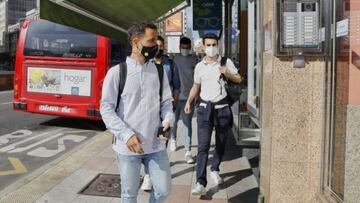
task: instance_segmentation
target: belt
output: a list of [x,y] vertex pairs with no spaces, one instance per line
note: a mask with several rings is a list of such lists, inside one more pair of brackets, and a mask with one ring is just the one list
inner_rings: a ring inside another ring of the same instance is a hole
[[200,97],[200,102],[203,103],[210,103],[214,105],[223,105],[227,104],[228,106],[229,102],[228,97],[225,97],[225,98],[221,100],[216,102],[206,101],[201,98]]

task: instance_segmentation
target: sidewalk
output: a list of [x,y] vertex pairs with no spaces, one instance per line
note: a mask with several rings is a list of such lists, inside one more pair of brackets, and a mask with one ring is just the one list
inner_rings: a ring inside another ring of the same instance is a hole
[[[51,203],[118,203],[121,199],[114,197],[107,197],[78,194],[84,187],[100,173],[111,174],[118,174],[114,153],[111,147],[111,134],[107,132],[101,133],[85,144],[78,150],[60,161],[37,176],[24,181],[14,190],[0,197],[0,203],[24,202]],[[235,203],[244,202],[248,203],[257,202],[258,188],[258,182],[246,157],[239,157],[240,153],[240,149],[236,144],[235,138],[229,135],[227,151],[221,166],[221,176],[224,177],[225,183],[219,187],[214,186],[210,179],[207,187],[208,193],[201,200],[197,197],[191,195],[191,189],[196,182],[195,165],[186,164],[184,161],[184,150],[181,137],[179,136],[177,152],[168,152],[171,164],[172,178],[172,195],[167,199],[166,203],[183,203],[187,202],[191,203],[202,202],[220,203],[233,202]],[[196,122],[193,118],[193,126],[194,130],[193,141],[193,154],[196,155],[197,147]],[[138,198],[139,203],[148,202],[149,193],[140,190]],[[179,135],[182,135],[182,123],[179,121]],[[213,152],[214,146],[214,138],[210,151]]]

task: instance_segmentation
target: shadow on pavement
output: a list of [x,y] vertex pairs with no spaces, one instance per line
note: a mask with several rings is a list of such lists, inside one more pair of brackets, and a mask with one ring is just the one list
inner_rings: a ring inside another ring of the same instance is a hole
[[259,188],[256,188],[249,190],[243,193],[241,193],[229,199],[228,200],[229,203],[237,203],[241,202],[252,203],[257,203],[258,196],[259,192]]
[[84,119],[73,118],[57,117],[59,118],[52,119],[42,123],[39,125],[47,126],[51,126],[62,127],[80,129],[86,130],[105,131],[106,129],[105,124],[101,121],[88,120]]
[[[216,186],[209,189],[207,193],[202,199],[206,200],[210,200],[214,197],[212,196],[220,190],[218,189],[226,189],[228,194],[228,201],[235,203],[241,202],[252,203],[256,203],[258,196],[259,192],[259,188],[253,188],[241,193],[238,191],[231,192],[232,189],[237,187],[230,188],[239,182],[243,179],[248,177],[254,175],[252,168],[255,168],[259,166],[259,156],[254,157],[250,158],[249,162],[251,167],[247,169],[234,171],[226,173],[221,173],[221,175],[225,181],[221,186]],[[227,143],[224,156],[222,161],[229,161],[245,156],[243,153],[243,147],[237,146],[235,138],[232,134],[228,136]],[[235,196],[229,196],[229,193],[235,194]]]

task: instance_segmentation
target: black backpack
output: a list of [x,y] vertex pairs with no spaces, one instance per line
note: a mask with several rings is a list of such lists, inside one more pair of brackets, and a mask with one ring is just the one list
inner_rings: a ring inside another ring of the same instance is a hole
[[[237,101],[239,101],[241,93],[242,92],[240,84],[236,83],[233,82],[224,76],[222,77],[225,82],[225,87],[227,94],[227,98],[228,96],[230,106],[232,105]],[[227,58],[228,57],[222,57],[220,62],[221,66],[226,66]]]
[[[119,86],[119,91],[117,97],[117,101],[115,109],[115,113],[119,111],[119,106],[121,98],[121,95],[123,91],[125,85],[127,73],[127,67],[126,62],[123,62],[119,64],[120,68],[119,73],[120,77]],[[163,67],[161,64],[157,64],[155,63],[158,73],[160,84],[159,94],[160,96],[160,104],[162,100],[163,84],[163,78],[164,72]]]

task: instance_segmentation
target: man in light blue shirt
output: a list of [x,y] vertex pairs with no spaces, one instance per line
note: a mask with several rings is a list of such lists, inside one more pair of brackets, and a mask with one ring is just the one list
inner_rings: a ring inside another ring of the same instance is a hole
[[162,99],[161,104],[159,94],[160,84],[158,72],[153,59],[157,51],[158,47],[156,43],[157,36],[156,27],[153,23],[141,22],[131,26],[128,31],[132,47],[132,54],[126,59],[127,71],[126,82],[121,97],[119,105],[119,112],[115,112],[120,77],[119,74],[120,66],[114,66],[108,71],[103,84],[102,96],[100,110],[103,120],[107,127],[116,136],[116,141],[113,145],[113,149],[116,151],[121,180],[121,202],[126,203],[133,203],[137,201],[137,197],[140,180],[140,171],[142,163],[148,168],[154,189],[150,196],[149,202],[164,202],[166,198],[170,193],[171,187],[171,177],[169,161],[165,148],[165,143],[166,137],[158,136],[158,127],[163,126],[164,130],[169,129],[174,120],[171,92],[166,74],[163,75],[163,84]]

